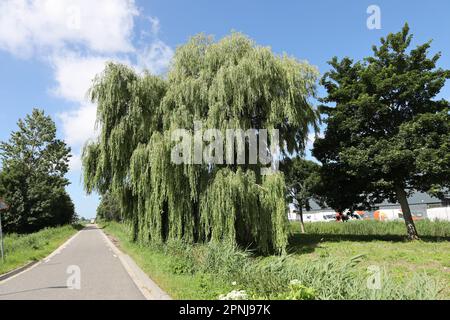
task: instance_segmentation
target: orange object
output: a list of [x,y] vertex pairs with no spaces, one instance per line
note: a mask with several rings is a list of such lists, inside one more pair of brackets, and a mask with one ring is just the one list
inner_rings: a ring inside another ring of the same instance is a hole
[[386,218],[385,214],[384,214],[378,210],[374,212],[374,218],[375,220],[384,221]]

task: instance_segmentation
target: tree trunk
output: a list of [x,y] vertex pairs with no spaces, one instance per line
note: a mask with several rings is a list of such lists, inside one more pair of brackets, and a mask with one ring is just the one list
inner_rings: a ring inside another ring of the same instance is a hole
[[419,239],[419,238],[410,209],[409,205],[407,201],[407,195],[404,189],[400,186],[396,186],[395,189],[396,195],[401,207],[407,230],[409,240],[415,240]]
[[301,233],[304,234],[306,233],[305,230],[303,218],[303,210],[301,206],[299,209],[300,216],[300,220],[301,224],[300,223],[301,229]]

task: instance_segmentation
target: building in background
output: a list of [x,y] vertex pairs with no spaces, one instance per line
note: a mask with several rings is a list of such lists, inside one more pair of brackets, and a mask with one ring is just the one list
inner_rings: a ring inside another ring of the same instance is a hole
[[[424,193],[415,193],[408,200],[413,218],[415,220],[427,219],[434,220],[445,220],[450,221],[450,194],[447,194],[443,200],[430,196]],[[368,211],[357,211],[353,213],[363,219],[370,220],[375,220],[386,221],[390,220],[403,219],[402,211],[400,204],[396,204],[385,202]],[[321,209],[317,204],[313,203],[311,204],[312,210],[308,211],[304,211],[303,217],[305,222],[336,221],[337,212],[330,208]],[[293,206],[290,206],[288,217],[291,221],[301,220]]]

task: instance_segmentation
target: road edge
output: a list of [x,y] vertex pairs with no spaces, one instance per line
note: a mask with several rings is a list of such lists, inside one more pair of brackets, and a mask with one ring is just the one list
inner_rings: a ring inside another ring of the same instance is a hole
[[153,281],[134,261],[131,257],[120,250],[111,240],[108,236],[102,229],[97,226],[99,230],[105,239],[107,243],[118,257],[127,272],[135,284],[147,300],[172,300],[172,298]]
[[47,256],[40,260],[32,261],[20,267],[6,273],[0,276],[0,284],[2,284],[29,271],[58,254],[86,228],[86,227],[78,231],[62,244]]
[[5,282],[5,280],[6,280],[16,275],[17,275],[30,268],[35,264],[39,263],[40,262],[36,260],[34,261],[30,261],[24,265],[5,273],[0,275],[0,283]]

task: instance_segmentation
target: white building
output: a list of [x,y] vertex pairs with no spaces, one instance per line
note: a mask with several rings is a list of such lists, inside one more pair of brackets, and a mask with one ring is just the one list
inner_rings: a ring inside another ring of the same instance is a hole
[[[304,211],[303,214],[303,218],[304,222],[314,222],[335,221],[336,219],[336,214],[334,211],[330,210],[322,210],[320,211]],[[300,215],[293,209],[295,208],[290,207],[288,218],[291,221],[300,221]]]
[[[443,220],[450,221],[450,199],[442,200],[431,197],[423,193],[416,193],[410,198],[408,200],[411,212],[414,220],[428,219],[433,220]],[[385,202],[381,204],[376,208],[371,211],[356,211],[357,214],[364,219],[371,219],[383,221],[388,221],[392,220],[403,219],[403,215],[400,205]],[[313,203],[313,210],[309,211],[304,211],[303,216],[304,222],[335,221],[336,219],[336,214],[331,208],[321,209]],[[298,213],[296,213],[292,204],[289,209],[288,219],[292,221],[299,221],[300,217]]]

